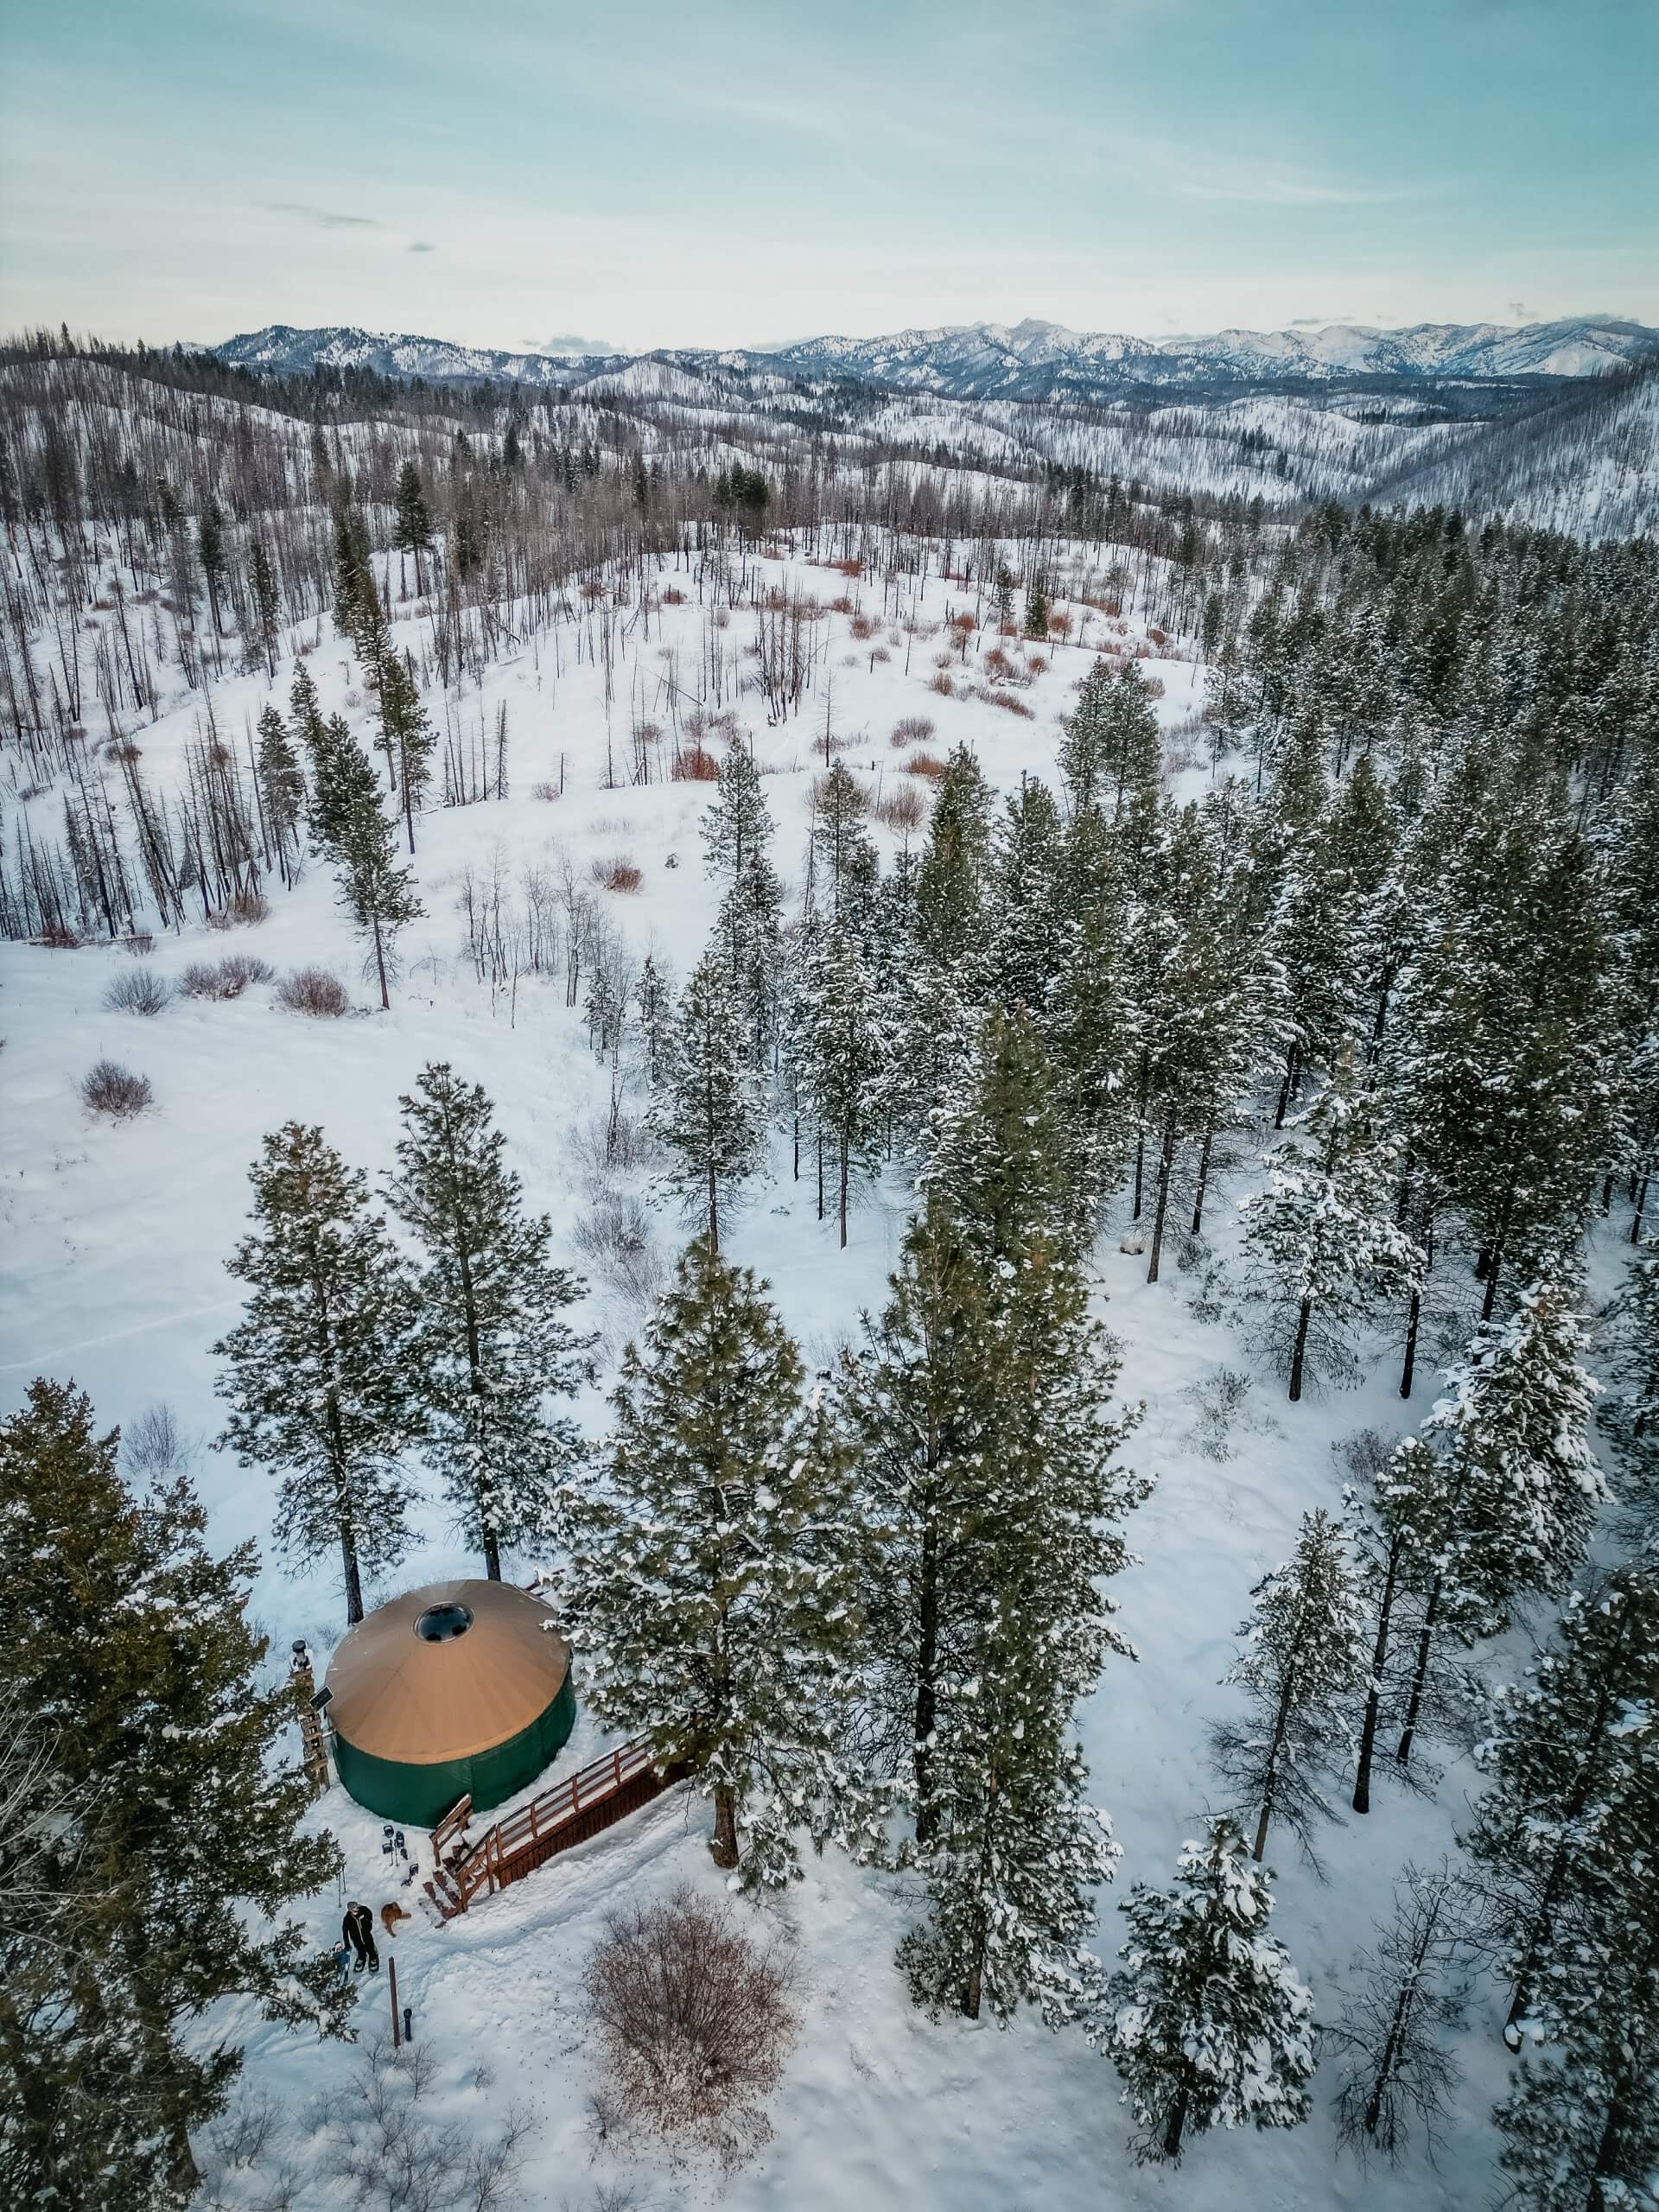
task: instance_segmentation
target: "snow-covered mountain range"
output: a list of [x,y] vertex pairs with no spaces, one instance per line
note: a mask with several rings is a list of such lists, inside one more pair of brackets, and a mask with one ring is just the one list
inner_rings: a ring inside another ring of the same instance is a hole
[[372,334],[350,326],[304,329],[282,324],[234,337],[211,349],[226,361],[272,372],[306,372],[315,366],[355,367],[435,382],[491,381],[552,388],[582,384],[642,359],[703,370],[780,371],[798,378],[843,379],[957,398],[1092,398],[1132,389],[1326,383],[1357,378],[1484,382],[1593,377],[1659,354],[1659,329],[1602,315],[1533,325],[1424,324],[1395,330],[1351,325],[1149,340],[1118,333],[1080,333],[1041,320],[912,329],[867,340],[827,335],[798,341],[769,354],[739,349],[659,349],[649,354],[573,355],[471,347],[417,335]]

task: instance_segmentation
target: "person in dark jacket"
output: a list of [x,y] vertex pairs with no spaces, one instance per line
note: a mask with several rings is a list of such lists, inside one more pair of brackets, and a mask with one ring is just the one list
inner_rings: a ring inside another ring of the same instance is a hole
[[357,1901],[348,1905],[342,1924],[343,1935],[352,1948],[355,1960],[353,1973],[378,1972],[379,1962],[372,1931],[372,1917],[367,1906]]

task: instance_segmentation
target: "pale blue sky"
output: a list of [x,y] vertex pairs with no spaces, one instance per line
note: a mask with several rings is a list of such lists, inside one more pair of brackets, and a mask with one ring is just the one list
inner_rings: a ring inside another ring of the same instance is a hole
[[516,347],[575,335],[620,344],[744,343],[1027,315],[1147,334],[1323,321],[1532,320],[1599,308],[1659,324],[1659,7],[1649,0],[844,0],[810,10],[783,0],[593,0],[582,8],[509,0],[0,0],[0,325],[60,321],[123,340],[216,339],[270,321],[358,323]]

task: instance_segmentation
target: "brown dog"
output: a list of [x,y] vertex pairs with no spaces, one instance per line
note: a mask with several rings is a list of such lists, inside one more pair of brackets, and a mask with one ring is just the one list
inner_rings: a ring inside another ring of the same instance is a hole
[[395,1936],[397,1923],[410,1916],[407,1910],[393,1901],[381,1906],[380,1916],[385,1934],[390,1938]]

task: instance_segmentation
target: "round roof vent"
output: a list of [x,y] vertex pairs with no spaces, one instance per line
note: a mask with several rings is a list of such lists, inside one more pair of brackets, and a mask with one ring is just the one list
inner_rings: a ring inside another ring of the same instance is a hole
[[474,1615],[470,1607],[458,1601],[449,1601],[430,1606],[420,1613],[414,1624],[416,1635],[429,1643],[445,1643],[463,1636],[473,1624]]

